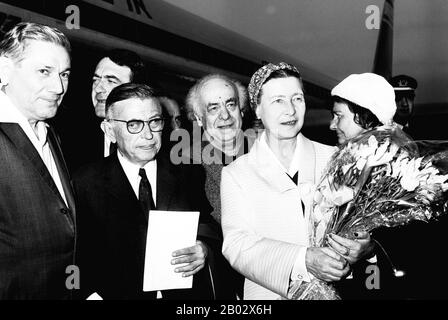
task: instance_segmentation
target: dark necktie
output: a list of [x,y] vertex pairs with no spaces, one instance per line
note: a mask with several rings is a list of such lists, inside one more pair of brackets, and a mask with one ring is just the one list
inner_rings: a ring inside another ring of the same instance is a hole
[[142,208],[146,216],[147,214],[148,216],[149,210],[154,209],[155,209],[155,206],[154,201],[152,195],[152,190],[151,185],[146,175],[145,169],[141,168],[140,167],[139,174],[141,178],[139,186],[139,200]]
[[115,151],[116,153],[117,147],[116,143],[112,143],[112,141],[109,146],[109,155],[113,154]]

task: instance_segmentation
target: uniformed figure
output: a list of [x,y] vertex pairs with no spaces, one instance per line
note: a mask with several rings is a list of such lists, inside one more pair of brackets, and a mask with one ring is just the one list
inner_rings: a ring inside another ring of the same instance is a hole
[[417,87],[417,81],[413,78],[409,76],[405,75],[399,75],[392,78],[390,82],[394,89],[395,93],[395,97],[397,108],[396,113],[394,117],[394,121],[404,127],[409,126],[409,121],[413,114],[414,109],[414,105],[415,91]]

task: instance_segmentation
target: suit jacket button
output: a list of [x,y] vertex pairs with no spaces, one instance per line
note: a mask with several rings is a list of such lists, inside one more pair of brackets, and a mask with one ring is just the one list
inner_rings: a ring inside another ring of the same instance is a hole
[[65,208],[61,208],[60,210],[62,214],[66,215],[67,213],[68,215],[68,210]]

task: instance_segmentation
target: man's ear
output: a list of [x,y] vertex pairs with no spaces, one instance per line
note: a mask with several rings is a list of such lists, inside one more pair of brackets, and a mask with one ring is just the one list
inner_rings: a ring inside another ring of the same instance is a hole
[[357,124],[359,125],[359,114],[358,113],[354,113],[353,121]]
[[199,126],[202,127],[203,125],[202,118],[195,113],[194,115],[196,119]]
[[109,121],[103,120],[100,125],[101,128],[107,137],[112,143],[116,143],[116,140],[115,133],[111,124]]
[[13,69],[13,61],[9,58],[2,56],[0,58],[0,78],[1,86],[4,86],[8,84],[9,82],[10,76]]

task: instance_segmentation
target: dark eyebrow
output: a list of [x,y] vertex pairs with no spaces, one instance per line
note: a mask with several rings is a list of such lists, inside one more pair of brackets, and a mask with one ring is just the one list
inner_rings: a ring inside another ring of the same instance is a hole
[[120,79],[113,75],[106,75],[105,78],[109,80],[115,80],[121,82]]
[[[121,80],[115,76],[113,75],[107,75],[104,77],[108,80],[114,80],[120,82],[121,82]],[[95,72],[93,78],[101,78],[101,76],[96,73]]]
[[230,99],[226,100],[226,103],[231,102],[235,102],[236,104],[237,100],[236,98],[228,98]]

